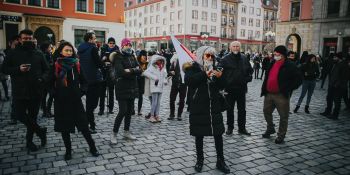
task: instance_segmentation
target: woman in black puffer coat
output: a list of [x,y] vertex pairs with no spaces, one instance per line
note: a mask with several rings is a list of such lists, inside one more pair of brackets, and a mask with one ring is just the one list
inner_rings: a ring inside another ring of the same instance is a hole
[[215,67],[215,51],[214,47],[204,46],[197,49],[197,58],[195,62],[190,65],[186,63],[184,66],[185,70],[185,82],[193,93],[187,98],[191,98],[189,111],[190,111],[189,117],[190,123],[190,134],[194,136],[196,140],[197,162],[194,169],[198,172],[202,170],[204,158],[203,153],[203,140],[204,136],[214,136],[217,155],[217,163],[216,165],[218,169],[225,173],[229,173],[230,171],[224,161],[223,150],[223,142],[222,135],[225,129],[221,112],[222,101],[219,90],[224,87],[224,83],[220,78],[222,74],[221,71],[217,71]]
[[113,131],[111,135],[111,141],[113,144],[117,144],[116,136],[119,130],[122,121],[124,118],[124,138],[133,140],[137,139],[131,135],[129,131],[131,118],[131,113],[133,109],[133,105],[134,101],[138,96],[138,91],[137,76],[141,75],[142,71],[139,67],[139,65],[135,57],[132,52],[131,47],[131,41],[126,38],[122,40],[121,47],[121,52],[113,52],[110,56],[114,71],[115,71],[115,89],[116,99],[118,100],[119,108],[119,112],[115,120]]

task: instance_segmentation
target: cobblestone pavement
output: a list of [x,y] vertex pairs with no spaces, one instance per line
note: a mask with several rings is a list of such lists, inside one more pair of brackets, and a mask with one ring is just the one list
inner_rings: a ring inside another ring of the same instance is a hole
[[[60,134],[53,131],[54,120],[39,117],[41,125],[48,127],[48,145],[37,152],[28,154],[24,148],[25,129],[23,124],[13,125],[7,125],[9,118],[10,104],[1,102],[0,107],[0,174],[137,174],[193,174],[196,159],[195,155],[194,138],[189,135],[188,113],[183,114],[184,121],[171,121],[165,120],[169,114],[169,86],[162,97],[161,115],[163,122],[159,124],[151,124],[142,117],[132,116],[131,131],[139,138],[135,141],[128,141],[122,140],[121,133],[118,137],[119,141],[118,145],[110,145],[109,137],[116,113],[112,115],[96,116],[98,134],[92,135],[102,156],[96,158],[91,156],[86,143],[81,134],[72,134],[73,159],[66,162],[63,157],[65,150]],[[288,131],[285,144],[279,145],[274,144],[274,136],[270,139],[264,139],[260,136],[264,131],[266,126],[262,112],[263,104],[260,95],[261,80],[254,80],[249,85],[249,91],[247,95],[247,130],[251,132],[253,136],[243,136],[238,134],[236,129],[231,137],[224,136],[224,152],[227,164],[230,166],[232,174],[274,174],[278,175],[289,174],[350,174],[350,113],[342,109],[339,121],[333,121],[319,115],[324,109],[325,104],[326,90],[320,90],[318,83],[310,108],[311,114],[305,114],[301,108],[299,114],[290,114]],[[205,141],[205,164],[202,174],[221,174],[215,168],[216,156],[213,138],[207,137]],[[291,108],[293,108],[300,93],[300,89],[293,94]],[[143,113],[147,113],[150,109],[147,98],[144,103]],[[275,121],[278,125],[278,116],[275,112]],[[40,144],[39,140],[35,136],[35,143]]]

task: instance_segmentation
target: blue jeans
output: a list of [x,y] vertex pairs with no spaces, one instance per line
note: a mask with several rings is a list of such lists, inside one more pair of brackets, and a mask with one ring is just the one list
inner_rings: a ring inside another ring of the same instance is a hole
[[306,106],[309,106],[311,99],[312,96],[316,85],[316,80],[303,80],[302,89],[302,91],[298,101],[297,106],[300,106],[307,92],[307,97]]
[[152,97],[151,110],[151,116],[159,116],[160,105],[162,93],[152,93]]

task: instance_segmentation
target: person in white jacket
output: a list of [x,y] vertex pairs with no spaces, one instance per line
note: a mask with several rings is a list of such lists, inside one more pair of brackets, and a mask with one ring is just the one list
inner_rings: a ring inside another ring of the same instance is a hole
[[165,67],[166,63],[166,62],[165,58],[159,55],[154,55],[149,65],[149,66],[143,74],[145,76],[149,78],[150,80],[150,90],[152,98],[152,100],[151,105],[152,103],[151,112],[151,116],[149,120],[150,122],[154,123],[161,122],[159,115],[161,96],[162,96],[163,88],[167,83],[167,72]]

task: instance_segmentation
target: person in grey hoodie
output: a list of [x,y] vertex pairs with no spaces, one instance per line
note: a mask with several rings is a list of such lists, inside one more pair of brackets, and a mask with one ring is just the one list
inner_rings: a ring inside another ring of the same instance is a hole
[[84,39],[85,42],[80,45],[78,49],[78,54],[80,61],[81,66],[81,70],[85,78],[87,83],[86,100],[86,112],[90,127],[90,131],[92,134],[96,134],[96,127],[94,115],[94,111],[98,104],[99,93],[100,83],[103,79],[101,69],[103,66],[102,60],[101,62],[98,52],[98,48],[96,46],[96,37],[93,32],[89,32],[85,34]]

